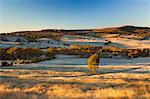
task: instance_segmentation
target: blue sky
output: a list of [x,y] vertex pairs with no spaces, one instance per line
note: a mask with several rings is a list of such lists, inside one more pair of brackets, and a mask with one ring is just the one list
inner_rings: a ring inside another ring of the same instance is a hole
[[36,30],[52,28],[59,29],[79,29],[98,28],[109,27],[127,25],[146,26],[150,26],[150,1],[148,0],[0,0],[0,32],[7,32],[25,30]]

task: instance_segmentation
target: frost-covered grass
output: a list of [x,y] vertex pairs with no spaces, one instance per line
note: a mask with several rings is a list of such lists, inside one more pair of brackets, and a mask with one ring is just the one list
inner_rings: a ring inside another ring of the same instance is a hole
[[[121,38],[117,38],[113,37],[115,38],[107,38],[107,40],[112,41],[114,43],[118,44],[123,45],[129,48],[150,48],[150,40],[137,40],[131,39]],[[117,47],[119,47],[118,45]]]
[[50,40],[50,43],[44,42],[35,42],[25,43],[22,45],[18,45],[17,43],[19,42],[5,42],[1,41],[1,43],[0,47],[4,48],[9,47],[24,47],[22,48],[31,47],[39,48],[56,47],[68,47],[63,44],[63,43],[72,44],[90,45],[97,46],[107,46],[104,43],[108,42],[106,41],[111,41],[111,44],[108,45],[115,46],[121,48],[150,48],[149,45],[150,47],[150,41],[149,39],[145,40],[137,40],[122,38],[115,37],[116,34],[112,34],[108,35],[103,36],[105,37],[97,38],[95,37],[81,36],[67,35],[63,37],[62,36],[61,42],[57,42],[59,41],[51,42]]
[[120,98],[131,98],[129,99],[142,98],[146,99],[150,98],[150,66],[133,66],[129,65],[127,66],[123,65],[121,66],[102,66],[99,71],[98,69],[98,73],[97,75],[93,75],[89,73],[88,69],[85,67],[70,67],[65,67],[61,66],[60,69],[58,65],[57,67],[52,66],[48,68],[51,70],[35,70],[29,69],[25,70],[26,67],[22,68],[19,68],[22,66],[19,66],[14,69],[0,69],[0,99],[20,99],[18,98],[25,99],[68,99],[77,98],[90,99],[94,98],[98,99],[115,98],[119,99]]

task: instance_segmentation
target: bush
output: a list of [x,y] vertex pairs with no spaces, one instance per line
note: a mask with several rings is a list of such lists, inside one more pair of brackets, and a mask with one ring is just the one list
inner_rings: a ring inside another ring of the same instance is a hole
[[99,58],[100,58],[98,54],[94,54],[90,56],[88,60],[88,69],[92,71],[92,73],[96,74],[96,70],[100,67],[98,67],[99,63]]
[[48,50],[46,54],[46,58],[48,59],[52,59],[55,58],[55,54],[57,53],[57,49],[55,48],[48,48]]

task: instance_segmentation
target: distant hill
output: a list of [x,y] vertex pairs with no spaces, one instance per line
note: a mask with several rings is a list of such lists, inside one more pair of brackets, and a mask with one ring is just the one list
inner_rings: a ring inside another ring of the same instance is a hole
[[10,32],[13,34],[17,34],[28,33],[26,34],[31,33],[48,33],[52,32],[59,33],[57,32],[61,33],[59,32],[64,33],[72,32],[77,33],[85,33],[94,32],[98,33],[96,32],[103,33],[122,33],[120,34],[126,33],[130,33],[128,34],[134,33],[149,32],[150,34],[150,27],[141,27],[135,26],[125,25],[127,26],[115,27],[109,28],[95,29],[76,29],[72,30],[58,29],[45,29],[37,31],[24,31]]
[[131,35],[135,37],[137,39],[142,39],[149,38],[150,36],[150,27],[144,27],[130,26],[129,25],[127,26],[115,27],[111,28],[97,29],[93,29],[93,32],[95,32],[97,36],[104,34],[119,34],[120,36],[123,35]]
[[12,35],[16,35],[23,36],[27,38],[36,38],[49,37],[53,37],[57,38],[59,35],[59,37],[63,35],[82,35],[89,36],[90,35],[94,36],[99,37],[104,34],[106,35],[108,34],[112,34],[127,35],[131,35],[138,36],[136,37],[142,39],[149,38],[150,36],[150,27],[144,27],[132,26],[126,25],[128,26],[114,27],[110,28],[96,29],[83,29],[77,30],[79,29],[73,30],[64,30],[60,29],[62,30],[52,29],[48,29],[37,31],[23,31],[13,32],[9,34]]
[[149,32],[150,34],[150,27],[142,27],[132,26],[126,25],[128,26],[115,27],[111,28],[97,29],[93,29],[94,32],[98,32],[109,33],[122,33],[120,34],[127,33],[129,34],[134,33],[147,32]]

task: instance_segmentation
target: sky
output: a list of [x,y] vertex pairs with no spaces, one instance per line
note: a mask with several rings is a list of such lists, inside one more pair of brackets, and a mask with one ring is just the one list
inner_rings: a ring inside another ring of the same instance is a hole
[[0,0],[0,33],[4,32],[23,31],[30,30],[51,29],[87,29],[98,28],[111,27],[129,25],[149,27],[150,25],[150,0]]

